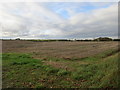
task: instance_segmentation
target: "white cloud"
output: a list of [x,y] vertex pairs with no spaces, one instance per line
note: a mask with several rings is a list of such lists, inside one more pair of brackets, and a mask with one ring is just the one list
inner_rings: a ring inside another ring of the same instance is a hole
[[[24,3],[26,2],[22,3],[1,3],[0,12],[0,25],[2,29],[2,34],[3,38],[9,37],[12,38],[20,37],[23,38],[73,38],[73,37],[77,38],[81,38],[85,37],[88,38],[88,37],[92,38],[98,36],[105,35],[115,37],[116,34],[117,36],[117,19],[118,19],[117,5],[112,5],[106,8],[101,8],[87,12],[75,13],[72,9],[66,8],[65,8],[71,16],[70,18],[66,19],[65,19],[61,16],[47,7],[42,3]],[[63,9],[64,9],[64,7],[60,7]]]

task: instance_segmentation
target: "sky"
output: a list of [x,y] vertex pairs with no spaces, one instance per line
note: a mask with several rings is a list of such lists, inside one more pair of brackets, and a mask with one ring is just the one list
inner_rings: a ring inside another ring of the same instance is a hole
[[4,38],[13,39],[18,38],[18,37],[22,39],[77,39],[103,37],[108,37],[117,38],[118,36],[118,3],[116,2],[12,2],[10,3],[0,3],[0,38]]

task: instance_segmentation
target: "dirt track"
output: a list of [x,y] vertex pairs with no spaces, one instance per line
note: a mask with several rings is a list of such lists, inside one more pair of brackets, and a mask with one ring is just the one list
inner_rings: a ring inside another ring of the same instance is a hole
[[82,58],[97,54],[103,52],[107,50],[112,49],[118,48],[118,42],[39,42],[25,41],[21,41],[17,40],[15,41],[2,41],[2,52],[5,53],[9,53],[7,52],[13,53],[11,52],[20,53],[31,53],[35,56],[34,57],[38,58],[42,58],[47,56],[50,57],[56,57],[69,59],[70,58]]

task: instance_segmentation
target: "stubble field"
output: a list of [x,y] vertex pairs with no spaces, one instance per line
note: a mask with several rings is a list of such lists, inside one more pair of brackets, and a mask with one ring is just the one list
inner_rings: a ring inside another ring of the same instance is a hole
[[2,41],[2,52],[3,72],[3,88],[9,88],[13,87],[22,88],[97,88],[95,87],[102,88],[111,88],[118,87],[118,57],[119,51],[118,46],[118,42],[113,41],[105,42],[89,42],[79,41],[70,42],[62,41],[46,42],[42,42],[15,40],[4,40],[6,41]]

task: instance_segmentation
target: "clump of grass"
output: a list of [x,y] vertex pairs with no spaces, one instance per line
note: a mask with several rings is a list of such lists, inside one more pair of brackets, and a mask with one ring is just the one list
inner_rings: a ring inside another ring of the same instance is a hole
[[71,77],[75,80],[87,80],[94,75],[93,74],[93,73],[89,71],[88,72],[82,71],[84,72],[79,72],[73,73]]
[[48,74],[55,73],[56,73],[60,70],[59,69],[48,67],[45,69],[48,73]]
[[77,73],[73,73],[72,76],[73,79],[76,80],[80,80],[85,79],[82,77],[84,76]]
[[43,84],[38,84],[34,87],[37,88],[45,88]]
[[12,62],[11,65],[21,65],[28,64],[30,62]]
[[71,88],[71,84],[72,85],[70,81],[68,81],[62,80],[64,81],[60,81],[60,85],[63,85],[68,88]]
[[66,75],[71,74],[71,72],[66,70],[60,70],[57,74],[58,76],[62,76]]

